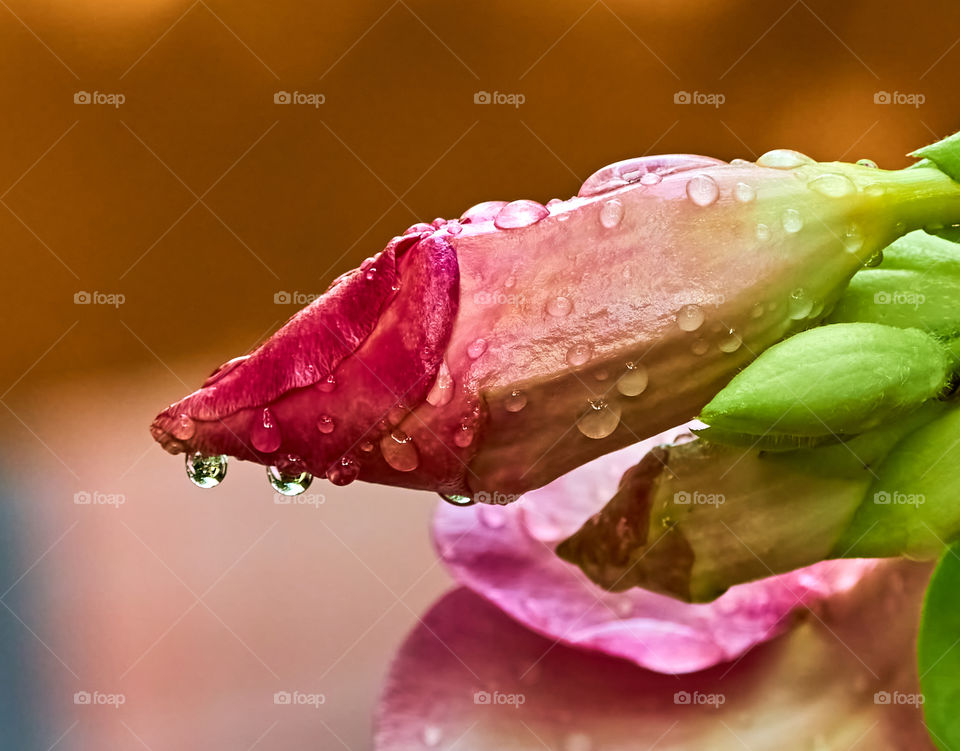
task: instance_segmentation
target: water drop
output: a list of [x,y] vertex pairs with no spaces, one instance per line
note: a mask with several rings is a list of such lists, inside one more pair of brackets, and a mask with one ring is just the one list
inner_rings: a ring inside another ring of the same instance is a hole
[[424,744],[429,747],[433,747],[437,746],[442,738],[442,732],[440,728],[432,725],[428,725],[423,728],[422,735]]
[[360,450],[365,453],[371,453],[375,448],[373,443],[369,441],[363,441],[359,446]]
[[516,283],[516,277],[512,275],[508,276],[504,282],[504,288],[510,289],[514,287]]
[[470,343],[467,348],[467,355],[472,359],[477,359],[484,353],[487,347],[487,343],[485,339],[479,338]]
[[592,751],[593,745],[591,738],[586,733],[576,732],[566,736],[563,742],[563,751]]
[[461,223],[470,223],[475,224],[493,220],[497,215],[501,209],[508,204],[503,201],[486,201],[475,205],[463,213],[460,218]]
[[546,310],[549,315],[556,317],[565,317],[572,311],[572,301],[567,297],[563,296],[559,296],[550,299],[546,306]]
[[449,233],[453,235],[459,235],[462,231],[462,225],[456,220],[452,220],[444,226],[445,230]]
[[661,175],[655,172],[646,172],[640,179],[640,183],[645,186],[651,186],[660,183],[662,179]]
[[632,362],[627,364],[627,369],[625,373],[621,375],[616,384],[617,391],[622,394],[629,397],[636,396],[642,393],[646,388],[648,384],[648,373],[646,368],[642,364]]
[[799,152],[786,149],[777,149],[766,152],[755,161],[757,165],[770,168],[781,169],[793,169],[808,164],[813,164],[814,160],[807,156]]
[[748,160],[741,158],[735,158],[730,161],[730,165],[735,166],[746,166],[754,164]]
[[592,354],[592,347],[586,343],[578,343],[569,348],[566,354],[566,360],[569,365],[573,367],[578,367],[584,365],[589,361]]
[[447,494],[439,493],[441,498],[448,503],[455,506],[470,506],[476,504],[476,500],[469,496],[454,494]]
[[864,243],[864,237],[859,227],[855,224],[851,224],[846,230],[842,238],[843,245],[848,252],[855,253],[859,252],[862,248]]
[[813,307],[813,301],[807,292],[802,288],[797,288],[791,293],[788,304],[789,311],[789,315],[792,320],[798,320],[806,318],[810,313]]
[[770,237],[770,230],[767,224],[762,223],[758,223],[756,229],[756,235],[757,239],[763,242],[767,241]]
[[524,199],[511,202],[502,207],[494,220],[494,224],[497,228],[504,229],[522,228],[533,225],[549,215],[548,209],[540,203]]
[[487,527],[493,529],[500,529],[506,524],[506,513],[503,506],[492,505],[488,504],[482,504],[478,512],[482,524]]
[[870,159],[865,158],[857,161],[856,164],[863,167],[874,168],[878,167],[877,163]]
[[718,347],[722,352],[729,353],[735,352],[742,344],[742,338],[732,329],[730,329],[727,335],[718,343]]
[[871,197],[882,197],[886,192],[886,187],[879,183],[871,183],[863,187],[863,193]]
[[701,356],[705,354],[709,351],[709,345],[706,340],[702,339],[697,339],[691,346],[691,350],[694,355]]
[[800,231],[804,224],[803,218],[796,209],[786,209],[782,215],[782,224],[785,231],[792,234]]
[[856,188],[853,182],[845,175],[833,173],[826,173],[815,178],[808,183],[808,188],[822,195],[829,197],[837,198],[849,195],[855,192]]
[[365,274],[365,278],[369,281],[371,281],[376,278],[377,270],[376,266],[372,266],[367,269]]
[[461,448],[467,448],[473,441],[475,432],[473,428],[465,424],[461,424],[459,428],[454,432],[453,441],[455,445]]
[[868,258],[864,265],[865,267],[870,268],[874,268],[880,266],[882,263],[884,258],[882,250],[878,250]]
[[317,388],[321,391],[329,393],[333,391],[336,387],[336,379],[333,374],[329,374],[328,376],[317,384]]
[[272,466],[266,468],[267,477],[272,487],[279,493],[286,496],[294,496],[304,493],[311,483],[314,477],[309,473],[305,472],[292,474],[284,473],[278,467]]
[[227,472],[227,456],[223,455],[206,456],[197,452],[185,455],[185,463],[186,473],[191,482],[202,488],[210,488],[214,487],[222,482]]
[[619,617],[628,618],[634,614],[635,606],[633,602],[628,597],[622,596],[624,597],[617,597],[614,606],[614,610]]
[[602,399],[589,401],[589,407],[577,422],[577,426],[581,433],[589,438],[596,439],[602,439],[613,433],[619,424],[620,420],[621,408],[619,404],[610,404]]
[[677,312],[677,323],[679,328],[684,331],[691,332],[697,330],[704,322],[705,318],[705,314],[701,307],[692,303],[684,306]]
[[551,208],[560,204],[564,202],[560,198],[553,198],[549,200],[545,205],[547,208]]
[[756,190],[749,184],[742,182],[738,182],[734,189],[734,196],[736,200],[742,203],[748,203],[752,201],[756,198]]
[[694,177],[688,181],[686,188],[687,195],[692,202],[697,205],[703,207],[708,206],[716,202],[719,196],[719,187],[714,179],[710,176],[701,174]]
[[195,433],[196,427],[194,422],[186,413],[181,413],[170,430],[171,435],[178,440],[189,440]]
[[765,314],[766,310],[764,303],[756,303],[752,308],[750,314],[752,318],[756,319],[761,318]]
[[340,486],[345,486],[356,480],[359,475],[360,469],[356,461],[349,457],[344,456],[332,467],[327,472],[327,479],[334,484]]
[[527,397],[521,390],[515,390],[504,400],[504,407],[509,412],[515,413],[520,411],[527,405]]
[[260,416],[260,420],[255,420],[250,433],[250,439],[255,449],[263,453],[271,453],[276,451],[280,447],[282,440],[280,432],[275,422],[272,414],[268,408],[264,408]]
[[419,234],[423,232],[429,232],[433,230],[432,225],[421,222],[412,225],[405,230],[403,234],[406,235],[415,234]]
[[449,402],[453,396],[454,386],[453,378],[445,361],[441,361],[435,381],[426,397],[426,401],[431,405],[435,407],[443,406]]
[[611,229],[616,227],[621,223],[624,213],[624,208],[622,203],[616,198],[605,203],[600,210],[600,222],[604,228]]
[[403,472],[407,472],[416,469],[419,463],[419,457],[413,439],[401,430],[395,430],[383,437],[380,442],[380,448],[385,461],[394,469]]

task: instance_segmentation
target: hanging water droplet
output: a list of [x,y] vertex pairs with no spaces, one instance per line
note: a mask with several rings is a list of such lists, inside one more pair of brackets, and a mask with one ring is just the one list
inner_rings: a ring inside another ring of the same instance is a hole
[[776,149],[767,152],[760,156],[756,161],[757,165],[770,168],[781,169],[793,169],[808,164],[813,164],[814,160],[807,156],[797,151],[785,149]]
[[600,222],[604,228],[611,229],[616,227],[621,223],[624,213],[624,207],[620,200],[615,199],[605,202],[600,211]]
[[767,224],[762,223],[758,223],[756,229],[756,238],[762,242],[769,240],[770,236],[770,230]]
[[345,486],[356,480],[359,475],[360,468],[357,462],[351,458],[344,456],[332,467],[327,472],[327,479],[334,484],[340,486]]
[[477,359],[484,353],[487,347],[487,343],[485,339],[479,337],[470,343],[467,348],[467,355],[472,359]]
[[586,343],[577,343],[568,349],[566,356],[566,360],[569,365],[573,367],[578,367],[584,365],[590,360],[592,353],[592,346]]
[[446,494],[440,493],[439,495],[443,500],[452,505],[461,507],[475,505],[476,501],[473,497],[456,494]]
[[650,186],[658,184],[662,181],[661,175],[655,172],[648,172],[641,176],[639,182],[645,186]]
[[587,734],[580,732],[567,734],[563,741],[563,751],[592,751],[593,747],[592,739]]
[[544,205],[548,208],[551,208],[560,204],[564,202],[558,198],[552,198]]
[[686,188],[686,192],[689,199],[695,204],[702,207],[708,206],[716,202],[719,196],[719,187],[714,179],[708,175],[701,174],[694,177],[688,181]]
[[369,281],[371,281],[376,278],[377,270],[376,266],[370,266],[367,270],[365,274],[365,278]]
[[500,209],[494,220],[494,224],[497,228],[504,229],[522,228],[533,225],[549,215],[548,208],[535,201],[523,199],[508,203]]
[[445,361],[441,361],[435,381],[426,397],[426,401],[431,405],[435,407],[443,406],[449,402],[453,396],[454,386],[453,378]]
[[826,173],[815,178],[808,183],[808,188],[824,196],[837,198],[849,195],[856,191],[856,187],[852,181],[844,175],[833,173]]
[[738,182],[734,189],[734,196],[739,202],[746,203],[753,201],[756,197],[756,190],[749,184],[742,182]]
[[619,392],[625,396],[631,397],[636,396],[644,392],[648,384],[648,371],[642,364],[632,362],[627,364],[627,371],[617,380],[616,387]]
[[437,746],[442,738],[442,732],[440,728],[432,725],[426,725],[423,729],[422,736],[424,744],[431,748]]
[[798,288],[793,290],[788,301],[789,315],[792,320],[798,320],[806,318],[810,313],[813,307],[813,300],[803,288]]
[[676,317],[678,326],[681,330],[689,332],[697,330],[704,322],[705,318],[705,314],[703,310],[700,306],[693,304],[683,305],[678,312]]
[[250,433],[250,439],[255,449],[263,453],[273,453],[280,447],[282,440],[280,432],[275,422],[272,414],[268,408],[264,408],[258,420],[255,420]]
[[226,476],[228,459],[225,455],[206,456],[197,452],[185,455],[185,463],[186,473],[191,482],[201,488],[211,488],[221,483]]
[[461,448],[466,448],[473,442],[474,434],[474,429],[466,424],[461,424],[454,434],[453,439],[455,445]]
[[170,431],[171,435],[178,440],[188,440],[194,436],[196,428],[194,421],[185,413],[180,413]]
[[380,449],[385,461],[394,469],[403,472],[407,472],[416,469],[419,463],[419,456],[412,438],[400,430],[395,430],[383,437],[380,442]]
[[877,163],[870,159],[865,158],[857,161],[856,164],[860,166],[871,168],[876,168],[878,167]]
[[271,486],[279,493],[286,496],[295,496],[303,493],[311,484],[313,477],[310,473],[304,472],[293,474],[284,473],[278,467],[272,466],[266,468],[266,473]]
[[317,429],[324,434],[329,434],[333,432],[335,426],[333,418],[328,415],[322,415],[318,418],[317,425]]
[[562,296],[558,296],[550,299],[547,303],[546,308],[548,314],[555,317],[565,317],[572,311],[572,302],[568,297]]
[[589,438],[600,439],[607,437],[615,431],[620,421],[621,408],[619,404],[611,404],[602,399],[589,401],[589,407],[577,422],[577,426],[581,433]]
[[317,388],[321,391],[331,393],[336,387],[336,377],[331,373],[324,379],[317,384]]
[[848,252],[857,253],[862,249],[864,242],[864,238],[859,226],[855,224],[849,225],[844,234],[842,240],[844,247]]
[[742,338],[732,329],[730,329],[725,337],[718,342],[718,347],[722,352],[729,353],[735,352],[742,344]]
[[878,250],[868,258],[864,265],[865,267],[872,268],[879,267],[882,263],[884,258],[882,250]]
[[703,339],[696,339],[691,346],[691,350],[694,355],[701,356],[705,354],[709,351],[709,345],[707,341]]
[[506,524],[506,512],[503,506],[486,504],[482,504],[478,511],[481,523],[485,526],[492,529],[500,529]]
[[797,209],[785,209],[782,215],[782,224],[785,231],[792,234],[800,231],[804,224],[803,218]]
[[520,411],[527,405],[527,397],[521,390],[515,390],[504,400],[504,407],[509,412],[515,413]]

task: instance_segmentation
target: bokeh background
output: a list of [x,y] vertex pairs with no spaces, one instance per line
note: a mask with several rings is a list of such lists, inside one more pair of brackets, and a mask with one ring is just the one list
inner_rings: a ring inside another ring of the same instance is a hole
[[[907,165],[906,151],[959,129],[960,7],[952,0],[917,0],[905,4],[824,0],[561,0],[554,2],[395,0],[308,3],[291,0],[0,0],[0,93],[6,106],[0,122],[0,289],[4,350],[0,363],[0,746],[21,749],[368,749],[372,707],[391,655],[418,616],[450,583],[433,558],[427,530],[435,498],[408,491],[315,483],[316,506],[275,506],[260,468],[233,464],[223,486],[205,493],[186,482],[181,463],[152,445],[146,427],[159,409],[193,388],[219,363],[256,345],[311,296],[415,221],[452,217],[481,200],[568,197],[595,168],[626,157],[679,151],[752,159],[771,147],[792,147],[820,159],[872,158],[885,168]],[[275,691],[323,693],[320,708],[274,705]],[[123,706],[75,703],[77,691],[122,697]],[[78,492],[99,502],[75,503]]]

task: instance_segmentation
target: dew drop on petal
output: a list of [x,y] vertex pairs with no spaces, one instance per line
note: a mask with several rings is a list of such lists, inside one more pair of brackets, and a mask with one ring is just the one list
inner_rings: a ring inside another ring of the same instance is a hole
[[586,343],[577,343],[568,349],[566,356],[566,360],[569,365],[573,367],[578,367],[583,365],[590,360],[592,353],[592,347]]
[[456,446],[463,448],[470,446],[474,438],[474,429],[468,425],[462,425],[454,432],[453,441]]
[[462,225],[456,220],[452,220],[445,225],[444,229],[449,233],[453,235],[459,235],[462,231]]
[[478,512],[482,524],[487,527],[493,529],[500,529],[506,524],[506,512],[503,506],[486,504],[482,504]]
[[442,732],[440,728],[432,725],[427,725],[423,727],[422,738],[425,745],[431,748],[436,747],[440,742],[442,738]]
[[882,197],[886,192],[886,187],[879,183],[871,183],[863,187],[863,193],[871,197]]
[[718,344],[720,351],[727,353],[731,353],[739,349],[742,343],[742,339],[735,331],[731,329],[726,336],[721,339]]
[[880,266],[882,263],[884,258],[882,250],[878,250],[868,258],[864,265],[865,267],[870,268],[874,268]]
[[281,446],[282,437],[269,408],[264,408],[259,419],[255,419],[250,434],[250,440],[256,450],[263,453],[273,453]]
[[593,742],[589,735],[581,732],[576,732],[568,734],[564,739],[562,747],[563,751],[593,751]]
[[865,158],[857,161],[856,164],[860,166],[871,168],[876,168],[878,167],[877,163],[870,159]]
[[844,247],[848,252],[855,253],[859,252],[862,248],[864,244],[864,238],[859,226],[855,224],[851,224],[844,233],[842,240]]
[[336,464],[327,471],[327,479],[334,484],[340,486],[345,486],[356,480],[359,475],[360,469],[358,463],[351,458],[344,456]]
[[453,378],[445,361],[441,361],[436,378],[431,388],[426,397],[426,401],[431,405],[435,407],[443,406],[449,402],[453,396],[454,386]]
[[762,223],[758,223],[756,229],[756,238],[762,242],[769,240],[770,236],[770,230],[767,224]]
[[646,186],[650,186],[658,184],[662,181],[661,175],[655,172],[647,172],[641,177],[639,181],[642,185]]
[[336,388],[336,379],[333,374],[329,374],[326,378],[318,382],[317,387],[320,391],[330,393]]
[[510,229],[521,228],[533,225],[549,215],[548,208],[535,201],[523,199],[508,203],[500,209],[494,220],[494,225],[501,229]]
[[312,482],[313,476],[307,472],[295,473],[293,474],[282,472],[278,467],[272,466],[266,468],[268,480],[273,488],[279,493],[286,496],[294,496],[299,495],[306,491]]
[[756,198],[756,190],[750,185],[744,182],[738,182],[734,189],[734,196],[736,200],[742,203],[748,203],[752,201]]
[[789,316],[793,320],[798,320],[807,318],[813,308],[813,300],[803,288],[796,288],[791,294],[788,303]]
[[226,476],[228,460],[226,455],[205,456],[197,452],[185,455],[185,463],[186,473],[191,482],[201,488],[211,488],[221,483]]
[[440,496],[443,500],[452,505],[457,506],[470,506],[476,504],[476,500],[469,496],[454,494],[445,494],[441,493]]
[[195,434],[196,428],[194,421],[185,413],[181,413],[177,418],[170,432],[173,437],[179,440],[188,440]]
[[371,453],[375,447],[373,443],[369,441],[365,441],[360,443],[359,447],[362,452],[367,453]]
[[779,169],[793,169],[808,164],[813,164],[814,160],[807,156],[797,151],[785,149],[777,149],[766,152],[755,161],[758,166]]
[[550,299],[547,303],[546,308],[548,314],[555,317],[566,317],[571,311],[573,306],[572,302],[568,297],[562,296],[558,296]]
[[709,345],[706,340],[702,339],[696,339],[691,346],[691,350],[694,355],[701,356],[705,354],[709,351]]
[[515,413],[520,411],[527,405],[527,396],[521,390],[515,390],[504,400],[504,407],[509,412]]
[[600,211],[600,222],[602,226],[608,229],[612,229],[616,227],[621,223],[624,213],[624,208],[622,203],[618,198],[605,202]]
[[807,187],[815,192],[828,197],[838,198],[850,195],[856,191],[856,187],[852,181],[844,175],[833,173],[829,173],[820,175],[809,182]]
[[695,204],[703,207],[708,206],[716,202],[719,196],[719,187],[714,179],[708,175],[701,174],[694,177],[689,180],[686,187],[686,192],[689,199]]
[[619,404],[611,404],[602,399],[589,401],[589,407],[577,422],[577,426],[581,433],[590,439],[601,439],[607,437],[615,431],[620,421],[621,408]]
[[766,306],[762,303],[756,303],[752,308],[750,314],[752,318],[756,319],[760,318],[764,315],[766,311]]
[[781,219],[784,230],[788,233],[792,234],[800,231],[804,224],[803,219],[799,212],[795,209],[786,209],[783,213]]
[[703,310],[700,306],[693,304],[689,304],[684,306],[677,312],[677,323],[679,328],[684,331],[691,332],[697,330],[704,322],[705,318],[705,314]]
[[625,396],[631,397],[636,396],[644,392],[648,384],[648,374],[647,370],[642,364],[632,363],[628,363],[626,372],[621,375],[616,384],[617,391]]
[[406,472],[416,469],[419,463],[419,456],[412,438],[400,430],[395,430],[381,438],[380,447],[384,459],[394,470]]
[[470,343],[467,348],[467,355],[472,359],[477,359],[486,351],[487,345],[486,339],[478,338]]
[[328,415],[321,415],[317,421],[317,427],[318,431],[324,434],[331,434],[334,430],[335,426],[333,418]]

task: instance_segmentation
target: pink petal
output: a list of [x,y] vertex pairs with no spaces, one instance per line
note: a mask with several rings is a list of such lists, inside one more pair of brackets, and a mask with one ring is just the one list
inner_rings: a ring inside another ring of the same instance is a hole
[[[682,427],[596,460],[523,497],[511,506],[481,505],[460,509],[442,503],[434,519],[434,537],[439,553],[454,577],[536,632],[559,641],[621,657],[653,670],[669,673],[688,673],[740,656],[745,650],[782,632],[790,624],[790,613],[852,586],[876,564],[869,560],[827,561],[775,577],[736,586],[711,603],[689,604],[638,588],[619,593],[608,592],[596,586],[578,568],[558,558],[553,548],[606,503],[615,491],[621,475],[654,446],[685,432]],[[512,498],[490,496],[488,502],[507,502]]]
[[756,649],[736,663],[681,677],[647,671],[623,661],[566,647],[528,631],[467,589],[456,590],[435,605],[405,642],[393,664],[377,714],[375,744],[377,751],[540,751],[547,748],[568,751],[802,751],[928,751],[931,747],[916,704],[875,702],[876,692],[915,697],[918,691],[912,653],[921,596],[929,568],[901,561],[882,564],[852,591],[836,596],[822,617],[807,618],[788,634]]

